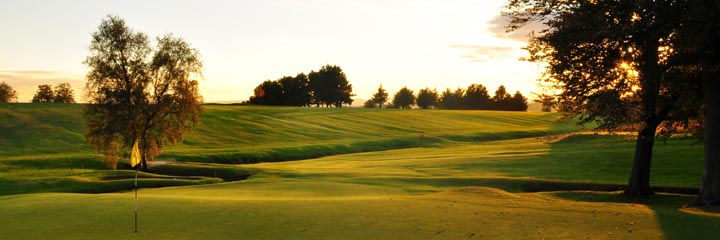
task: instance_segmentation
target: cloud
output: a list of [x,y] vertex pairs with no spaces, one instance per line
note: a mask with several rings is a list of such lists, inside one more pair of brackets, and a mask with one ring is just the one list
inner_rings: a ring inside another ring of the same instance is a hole
[[60,83],[69,83],[73,89],[76,101],[82,101],[82,89],[85,84],[84,77],[80,75],[59,71],[4,71],[0,70],[0,82],[4,82],[11,86],[18,94],[18,101],[23,102],[30,102],[36,91],[38,86],[43,84],[56,85]]
[[512,47],[492,46],[475,45],[460,44],[452,45],[449,47],[463,50],[465,53],[460,56],[467,59],[471,62],[487,62],[500,61],[508,59],[518,59],[517,51],[520,49]]
[[522,27],[511,32],[507,32],[506,28],[509,23],[509,17],[498,15],[486,23],[489,25],[488,30],[498,38],[507,39],[523,42],[527,42],[530,38],[531,35],[537,34],[541,32],[546,27],[542,23],[536,22],[532,22]]

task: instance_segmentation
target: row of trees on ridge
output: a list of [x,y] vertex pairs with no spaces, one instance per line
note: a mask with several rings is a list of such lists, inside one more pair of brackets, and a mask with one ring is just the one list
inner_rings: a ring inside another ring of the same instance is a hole
[[52,86],[47,84],[39,85],[37,90],[32,100],[33,103],[75,103],[74,94],[72,89],[69,83],[60,83],[53,88]]
[[508,93],[503,85],[499,86],[492,98],[489,94],[486,87],[481,84],[472,84],[466,89],[459,88],[455,90],[447,89],[443,92],[439,94],[436,90],[428,88],[422,89],[415,95],[413,90],[403,87],[393,96],[392,101],[388,103],[388,93],[381,85],[371,99],[367,100],[364,104],[364,107],[371,108],[380,107],[408,109],[415,105],[422,109],[429,109],[433,108],[446,109],[498,110],[511,111],[526,111],[528,107],[527,99],[518,90],[513,96]]
[[348,81],[346,75],[340,67],[335,65],[325,65],[317,71],[312,71],[308,74],[300,73],[294,77],[286,76],[276,80],[268,80],[257,86],[254,90],[254,95],[250,97],[249,103],[260,105],[287,106],[310,106],[312,105],[330,107],[340,107],[344,104],[352,104],[353,100],[352,85]]
[[[32,100],[33,103],[75,103],[74,92],[71,87],[69,83],[60,83],[53,88],[52,86],[47,84],[39,85],[37,91],[34,96]],[[17,92],[10,86],[3,81],[0,85],[0,103],[5,103],[10,102],[17,101]]]

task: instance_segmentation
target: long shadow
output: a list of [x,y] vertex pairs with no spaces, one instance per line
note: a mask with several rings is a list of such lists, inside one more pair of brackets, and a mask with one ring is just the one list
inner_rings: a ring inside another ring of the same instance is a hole
[[641,204],[646,206],[653,210],[664,233],[665,239],[720,239],[720,217],[690,213],[686,212],[680,210],[685,204],[693,200],[694,196],[690,195],[670,194],[658,194],[644,198],[629,198],[620,193],[582,192],[558,192],[553,195],[566,199],[585,202],[612,202]]
[[[522,186],[521,191],[527,192],[550,191],[561,191],[554,194],[560,197],[577,201],[596,202],[609,202],[632,203],[646,205],[655,212],[666,239],[720,239],[720,217],[690,213],[679,210],[686,204],[691,202],[697,193],[702,169],[702,147],[692,146],[692,140],[683,140],[673,139],[666,142],[655,142],[651,184],[658,194],[645,198],[629,198],[619,193],[623,190],[631,168],[634,145],[633,141],[627,137],[588,135],[577,135],[549,144],[549,152],[540,156],[513,156],[512,152],[504,156],[511,160],[479,163],[474,166],[463,166],[470,168],[480,168],[520,177],[533,177],[529,182],[520,182],[514,184]],[[595,191],[593,192],[572,192],[574,191]]]

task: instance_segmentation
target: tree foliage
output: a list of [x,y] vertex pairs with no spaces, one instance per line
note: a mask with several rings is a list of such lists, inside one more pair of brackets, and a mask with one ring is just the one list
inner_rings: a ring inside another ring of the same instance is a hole
[[529,60],[548,63],[544,79],[563,91],[556,97],[559,110],[568,116],[579,116],[580,122],[596,122],[600,128],[610,130],[628,126],[637,126],[638,134],[634,159],[626,193],[634,197],[651,194],[649,184],[652,149],[658,127],[674,124],[660,125],[664,122],[687,122],[687,118],[698,114],[690,113],[698,102],[686,96],[697,96],[695,79],[679,72],[688,72],[689,68],[679,69],[668,61],[679,52],[676,43],[678,29],[685,27],[680,23],[686,14],[683,10],[688,7],[688,1],[679,0],[601,1],[509,0],[506,15],[511,17],[510,30],[516,29],[532,21],[542,22],[547,28],[533,37],[528,47],[530,55]]
[[43,85],[38,85],[38,89],[35,94],[32,100],[33,103],[50,103],[54,102],[55,98],[55,94],[53,90],[51,85],[45,84],[41,84]]
[[74,94],[74,92],[71,87],[69,83],[60,83],[54,87],[54,100],[52,100],[56,103],[75,103]]
[[416,102],[418,106],[422,109],[429,109],[437,106],[439,101],[439,97],[437,91],[429,88],[424,88],[419,91],[417,95],[417,99]]
[[486,87],[481,84],[471,84],[467,89],[463,97],[464,104],[467,109],[484,110],[488,110],[492,109],[493,103],[492,103]]
[[413,105],[415,104],[416,98],[414,94],[413,90],[408,89],[407,87],[403,87],[394,95],[393,100],[393,105],[399,108],[404,109],[408,109]]
[[182,39],[169,34],[158,38],[156,46],[152,48],[147,36],[126,26],[125,21],[119,17],[109,16],[103,19],[96,32],[92,33],[89,55],[84,62],[88,67],[86,90],[88,98],[88,104],[85,111],[88,133],[87,140],[97,151],[103,155],[108,167],[114,169],[122,152],[127,151],[137,140],[141,153],[141,167],[146,170],[148,161],[152,161],[167,143],[175,144],[181,141],[186,133],[196,125],[202,112],[202,98],[198,92],[198,83],[196,79],[201,77],[202,66],[198,52]]
[[310,88],[312,92],[313,100],[318,106],[323,105],[327,107],[333,106],[340,107],[344,104],[352,104],[353,101],[352,86],[348,81],[346,75],[340,67],[335,65],[325,65],[316,72],[312,70],[308,75]]
[[15,101],[17,101],[17,94],[15,90],[10,86],[4,82],[0,83],[0,103],[5,103]]
[[439,105],[444,109],[464,109],[464,101],[463,99],[465,94],[465,90],[461,88],[458,88],[454,91],[448,88],[442,93],[440,97],[440,101]]
[[378,105],[379,108],[383,108],[383,104],[387,102],[388,98],[388,94],[384,88],[380,85],[377,92],[376,92],[370,100]]
[[319,71],[312,71],[307,75],[300,73],[294,77],[286,76],[276,80],[268,80],[257,86],[254,90],[254,95],[250,97],[249,103],[260,105],[289,106],[309,106],[314,103],[318,106],[331,106],[340,107],[344,104],[352,104],[352,86],[347,80],[345,75],[340,67],[332,65],[327,65],[322,67]]

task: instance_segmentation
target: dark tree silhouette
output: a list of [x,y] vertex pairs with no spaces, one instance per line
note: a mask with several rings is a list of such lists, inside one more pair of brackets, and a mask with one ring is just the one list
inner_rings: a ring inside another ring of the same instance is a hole
[[146,171],[148,162],[158,155],[166,143],[176,144],[198,123],[202,110],[202,98],[198,92],[198,83],[195,79],[201,77],[201,64],[198,51],[192,48],[182,39],[168,34],[157,39],[157,47],[151,47],[147,36],[128,27],[123,19],[109,15],[92,35],[90,54],[84,62],[89,68],[86,87],[88,99],[85,115],[88,130],[87,139],[97,152],[102,153],[109,168],[115,168],[121,152],[130,148],[137,140],[141,153],[141,168]]
[[312,91],[315,103],[319,106],[323,105],[327,107],[333,106],[340,107],[344,104],[352,104],[352,86],[348,81],[344,72],[339,66],[333,65],[326,65],[316,72],[314,70],[308,74],[310,88]]
[[375,103],[371,98],[370,100],[366,100],[363,105],[364,108],[376,108],[377,104],[378,103]]
[[505,14],[511,17],[510,30],[516,29],[531,21],[540,21],[549,27],[532,38],[528,48],[531,61],[549,62],[545,75],[547,81],[553,82],[563,90],[557,100],[560,110],[568,115],[579,115],[581,122],[599,122],[599,128],[611,129],[630,123],[639,124],[633,167],[625,194],[633,196],[641,196],[652,194],[649,186],[652,151],[656,131],[661,122],[667,120],[676,96],[670,96],[664,83],[671,79],[662,79],[663,72],[668,69],[666,56],[672,54],[670,40],[677,25],[678,9],[682,8],[682,1],[578,1],[528,0],[510,0]]
[[495,92],[494,96],[491,98],[493,107],[492,108],[492,109],[497,110],[509,110],[512,103],[512,96],[508,93],[503,85],[502,86],[501,84]]
[[[703,107],[704,166],[702,174],[702,184],[699,194],[691,205],[699,206],[712,205],[720,205],[720,152],[720,104],[720,56],[720,19],[720,2],[713,0],[689,0],[688,8],[683,10],[682,28],[679,29],[677,36],[674,40],[676,53],[669,61],[685,67],[697,70],[697,77],[700,82]],[[699,95],[691,93],[687,95]]]
[[439,101],[439,97],[437,91],[432,89],[426,88],[419,90],[416,101],[418,106],[422,109],[429,109],[438,105]]
[[74,94],[74,92],[71,87],[69,83],[62,83],[55,86],[54,95],[54,100],[52,100],[56,103],[75,103]]
[[386,101],[387,103],[388,95],[388,94],[384,88],[380,85],[377,92],[376,92],[370,100],[379,105],[379,108],[383,108],[383,105]]
[[[279,106],[283,105],[285,101],[283,93],[283,88],[279,81],[275,81],[267,80],[255,88],[254,92],[254,96],[250,98],[250,103],[260,105],[266,105]],[[285,78],[290,78],[289,76]]]
[[35,94],[32,100],[33,103],[50,103],[54,102],[55,96],[54,92],[51,85],[45,84],[37,86],[39,87]]
[[15,101],[17,101],[17,94],[15,90],[10,86],[4,82],[0,83],[0,103],[5,103]]
[[311,97],[308,77],[304,73],[300,73],[294,77],[284,77],[278,80],[279,84],[281,85],[283,98],[283,105],[288,106],[304,106],[309,105]]
[[517,92],[512,96],[508,105],[508,108],[503,110],[516,111],[527,111],[528,107],[527,98],[525,98],[519,91],[515,91]]
[[442,94],[440,98],[440,102],[439,105],[444,109],[460,109],[464,108],[463,97],[465,92],[463,88],[459,88],[454,91],[448,88]]
[[463,99],[464,104],[467,109],[483,110],[487,110],[492,109],[492,103],[486,87],[481,84],[471,84],[467,89],[464,94]]
[[413,104],[414,106],[416,98],[413,91],[407,88],[408,87],[403,87],[394,95],[393,100],[393,105],[400,108],[405,109],[409,109]]

